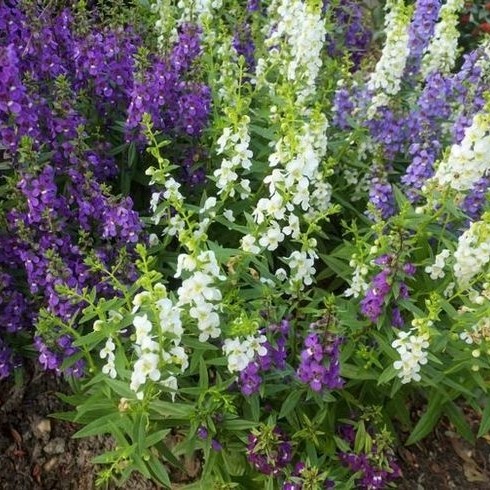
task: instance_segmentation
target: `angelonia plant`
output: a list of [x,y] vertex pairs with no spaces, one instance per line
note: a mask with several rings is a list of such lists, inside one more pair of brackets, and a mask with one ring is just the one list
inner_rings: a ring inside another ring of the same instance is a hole
[[187,25],[180,26],[176,41],[164,54],[143,43],[144,25],[106,25],[102,20],[88,23],[89,12],[81,1],[73,11],[40,6],[35,2],[14,1],[0,4],[0,153],[3,157],[0,232],[0,292],[1,344],[0,379],[7,376],[20,361],[19,354],[35,351],[44,369],[82,376],[86,362],[82,357],[68,369],[61,368],[65,359],[80,352],[73,344],[73,335],[67,332],[60,336],[58,327],[39,335],[33,331],[41,308],[76,329],[75,318],[85,303],[74,304],[56,288],[63,285],[80,292],[85,288],[96,288],[98,298],[118,294],[90,265],[90,259],[118,269],[116,275],[123,282],[134,281],[136,272],[133,264],[135,243],[146,240],[142,220],[134,203],[146,206],[148,199],[137,192],[128,193],[136,186],[131,182],[144,152],[141,142],[142,115],[150,112],[156,128],[175,140],[179,153],[183,180],[194,186],[201,178],[190,173],[192,155],[199,150],[198,137],[207,120],[210,107],[209,88],[187,72],[197,50],[198,28]]
[[[2,53],[15,69],[1,69],[0,129],[12,168],[6,186],[12,197],[1,201],[9,246],[5,248],[5,307],[19,304],[20,318],[36,329],[32,340],[43,365],[67,376],[74,393],[62,398],[75,409],[57,416],[83,425],[75,437],[111,434],[115,448],[94,460],[101,465],[98,484],[125,482],[134,471],[169,488],[190,458],[198,469],[185,488],[310,490],[331,488],[372,490],[394,486],[402,475],[396,460],[396,445],[421,441],[443,416],[470,442],[490,430],[490,406],[487,393],[490,346],[490,212],[487,199],[490,144],[490,41],[485,36],[470,52],[459,49],[459,22],[465,3],[459,0],[384,1],[384,35],[373,36],[369,11],[358,2],[307,0],[158,0],[134,10],[146,21],[127,27],[101,27],[101,31],[81,31],[84,22],[49,35],[58,57],[50,63],[26,54],[37,45],[20,29],[35,29],[21,20],[35,9],[6,8],[12,18]],[[11,370],[16,329],[4,325],[8,333],[0,347],[0,375]],[[462,400],[483,417],[475,435],[461,409]],[[72,49],[59,73],[41,75],[63,61],[59,48]],[[97,13],[62,11],[51,15],[82,17]],[[41,39],[48,23],[32,39]],[[67,121],[77,121],[72,135]]]

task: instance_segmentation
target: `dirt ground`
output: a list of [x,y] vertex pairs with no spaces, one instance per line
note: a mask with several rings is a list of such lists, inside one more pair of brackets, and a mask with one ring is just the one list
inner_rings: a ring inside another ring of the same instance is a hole
[[[73,424],[48,418],[48,414],[66,409],[55,394],[63,388],[58,379],[35,372],[25,386],[19,390],[10,382],[0,382],[0,490],[91,490],[95,489],[96,469],[90,459],[111,446],[109,438],[95,437],[88,439],[71,439],[71,435],[77,430]],[[398,488],[405,490],[490,490],[490,438],[483,438],[473,447],[457,436],[449,424],[443,422],[423,443],[399,448],[398,455],[404,476],[398,483]],[[155,490],[159,487],[135,476],[124,488],[128,490]],[[402,440],[407,435],[399,434]]]

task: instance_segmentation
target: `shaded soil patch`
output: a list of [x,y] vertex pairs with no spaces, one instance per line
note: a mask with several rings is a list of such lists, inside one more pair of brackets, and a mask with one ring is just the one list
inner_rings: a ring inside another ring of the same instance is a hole
[[[97,469],[91,462],[91,458],[112,447],[111,437],[93,437],[80,440],[71,438],[78,428],[73,424],[49,418],[49,414],[68,409],[56,396],[56,392],[67,391],[67,387],[58,379],[36,371],[22,388],[16,388],[12,382],[0,381],[0,490],[94,490],[97,477]],[[397,482],[401,490],[448,490],[453,489],[476,490],[490,490],[490,437],[479,439],[473,447],[454,433],[450,424],[443,421],[432,434],[421,443],[397,449],[398,457],[403,473],[403,479]],[[155,490],[159,488],[136,474],[123,488],[129,490]],[[478,421],[473,419],[469,411],[467,417],[477,430]],[[405,434],[400,434],[401,441],[407,438]],[[184,479],[183,475],[178,475],[179,480]],[[180,485],[176,484],[173,488],[178,489]]]

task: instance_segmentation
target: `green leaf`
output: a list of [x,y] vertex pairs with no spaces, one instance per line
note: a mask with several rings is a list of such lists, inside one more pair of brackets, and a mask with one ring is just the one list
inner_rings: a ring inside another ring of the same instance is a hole
[[115,414],[112,413],[105,416],[99,418],[88,424],[80,430],[75,433],[72,437],[75,438],[80,438],[103,434],[107,434],[111,431],[110,427],[109,422],[115,422]]
[[383,372],[379,377],[378,381],[378,385],[381,385],[386,383],[392,379],[397,375],[398,371],[398,370],[395,369],[393,365],[389,365]]
[[74,422],[78,412],[72,411],[68,412],[57,412],[50,414],[48,416],[56,419],[65,421]]
[[77,407],[77,415],[76,420],[80,420],[86,414],[92,411],[105,412],[114,414],[116,408],[112,401],[104,400],[103,402],[97,399],[101,397],[91,397],[82,404]]
[[487,434],[490,430],[490,404],[487,399],[487,402],[484,411],[483,411],[481,423],[478,432],[477,437],[481,437]]
[[168,402],[160,400],[155,400],[149,403],[150,409],[160,415],[166,418],[176,418],[180,419],[182,418],[186,419],[191,415],[194,409],[193,406],[180,403],[176,403]]
[[135,399],[135,393],[129,387],[128,383],[105,376],[105,383],[116,393],[120,396],[126,398],[131,399]]
[[374,380],[378,379],[378,375],[372,371],[367,371],[366,369],[356,366],[352,364],[345,363],[341,365],[341,375],[347,379],[360,380]]
[[157,480],[161,484],[169,488],[171,487],[171,482],[167,470],[160,460],[156,456],[152,455],[148,461],[148,466],[152,474]]
[[135,453],[132,458],[132,465],[129,467],[135,469],[148,479],[151,479],[151,475],[146,463],[143,459],[143,458],[139,456]]
[[199,363],[199,384],[203,391],[208,389],[209,383],[207,366],[203,358],[201,357],[200,356]]
[[429,399],[427,409],[418,422],[406,442],[406,445],[411,445],[421,440],[431,432],[439,420],[443,409],[445,397],[439,393],[433,392]]
[[183,335],[182,341],[186,346],[190,347],[195,350],[219,350],[219,348],[206,342],[201,342],[197,339],[193,337],[187,335]]
[[348,443],[343,439],[337,436],[333,436],[334,440],[339,450],[343,452],[349,452],[352,450],[351,449]]
[[120,449],[116,449],[118,450],[109,451],[102,454],[96,456],[91,459],[92,464],[107,464],[117,462],[120,457],[121,457],[121,453],[124,452]]
[[279,420],[287,415],[293,410],[294,410],[298,403],[303,393],[303,391],[299,389],[290,392],[282,405],[279,416]]
[[147,414],[143,413],[137,413],[134,422],[134,429],[132,439],[136,446],[137,453],[141,456],[145,447],[146,434],[146,430],[148,419]]
[[366,432],[365,428],[364,421],[360,421],[357,427],[354,448],[355,453],[359,454],[359,453],[363,452],[366,444],[366,438],[368,434]]
[[319,254],[321,258],[329,268],[333,270],[336,274],[344,279],[348,279],[350,275],[349,273],[350,267],[344,262],[330,255]]
[[92,332],[77,339],[72,344],[77,347],[88,346],[89,351],[95,346],[107,338],[107,334],[101,331],[95,331],[97,332]]
[[168,447],[163,440],[161,442],[155,445],[155,447],[163,458],[173,466],[179,469],[183,472],[186,471],[183,465],[176,457]]
[[252,419],[256,421],[257,423],[260,419],[260,404],[259,395],[257,394],[253,394],[252,396],[247,398],[248,403],[249,402],[250,406]]
[[254,428],[258,425],[255,421],[250,421],[239,419],[233,419],[231,420],[226,420],[221,424],[221,428],[222,427],[229,430],[234,431],[246,430]]
[[159,430],[147,436],[144,443],[144,447],[147,448],[154,446],[159,443],[163,441],[170,431],[170,429],[165,429],[163,430]]
[[444,411],[450,420],[457,430],[458,433],[470,443],[473,444],[475,443],[475,438],[473,433],[460,408],[453,402],[449,401],[444,407]]

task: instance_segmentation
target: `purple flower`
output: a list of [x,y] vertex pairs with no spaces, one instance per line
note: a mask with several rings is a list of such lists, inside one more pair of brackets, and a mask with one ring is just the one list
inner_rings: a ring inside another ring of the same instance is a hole
[[214,451],[219,452],[223,449],[223,448],[220,442],[217,440],[213,438],[211,441],[211,447]]
[[207,439],[209,434],[207,428],[203,426],[200,426],[197,430],[197,434],[200,439]]
[[235,31],[233,38],[233,46],[239,56],[243,56],[245,60],[246,67],[250,73],[254,72],[256,63],[255,62],[255,45],[252,36],[250,25],[247,23],[239,24]]
[[255,393],[259,390],[262,380],[259,374],[259,366],[256,362],[251,362],[244,370],[240,372],[239,383],[241,391],[245,396],[249,396]]
[[404,321],[400,311],[399,308],[395,307],[392,311],[392,318],[391,323],[393,327],[398,328],[402,328],[404,325]]
[[238,380],[238,385],[241,391],[245,396],[249,396],[259,391],[262,381],[261,374],[269,371],[273,369],[282,370],[286,369],[287,348],[286,344],[290,326],[289,321],[284,319],[279,325],[273,324],[269,325],[268,330],[272,335],[276,337],[275,342],[271,341],[267,341],[261,345],[267,349],[267,354],[261,356],[257,355],[255,357],[240,374]]
[[247,11],[250,12],[255,12],[259,10],[260,8],[260,6],[261,0],[247,0]]
[[409,76],[417,73],[420,65],[420,61],[423,53],[433,35],[438,17],[440,6],[440,0],[417,0],[415,4],[415,8],[412,20],[409,29],[409,56],[407,62],[407,69]]
[[283,469],[290,463],[293,457],[292,444],[287,438],[285,432],[278,427],[272,427],[265,426],[260,430],[255,431],[248,435],[247,454],[247,458],[254,468],[262,474],[275,476],[281,474]]
[[298,379],[302,382],[308,384],[313,391],[319,392],[326,388],[331,390],[343,387],[343,381],[340,375],[340,361],[339,363],[341,338],[336,336],[331,336],[331,338],[322,338],[319,334],[311,333],[307,335],[304,344],[304,348],[300,355],[301,361],[297,370]]
[[374,277],[370,286],[360,304],[361,308],[361,312],[371,320],[371,322],[376,323],[381,315],[382,314],[386,297],[391,290],[390,277],[392,273],[390,269],[385,269],[379,273]]
[[[335,35],[329,34],[326,41],[327,49],[329,56],[343,56],[347,53],[353,63],[353,70],[356,70],[360,65],[363,58],[368,51],[372,38],[372,34],[367,24],[364,12],[365,12],[360,3],[352,0],[342,0],[335,5],[331,15],[332,19],[335,23],[336,27],[336,31],[339,31],[339,35]],[[324,6],[328,9],[330,1],[324,0]]]
[[[395,205],[392,187],[388,182],[382,180],[381,178],[376,177],[372,179],[369,191],[369,200],[379,214],[382,219],[386,219],[392,216],[395,211]],[[376,219],[375,215],[370,217]]]

